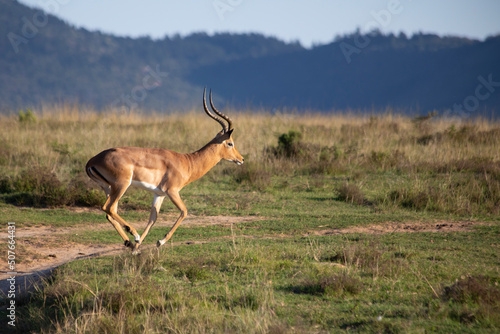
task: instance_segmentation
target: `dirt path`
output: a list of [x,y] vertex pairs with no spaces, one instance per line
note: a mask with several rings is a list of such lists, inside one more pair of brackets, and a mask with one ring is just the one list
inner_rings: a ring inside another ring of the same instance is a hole
[[389,222],[364,226],[357,226],[340,229],[328,229],[312,231],[306,235],[325,235],[348,234],[370,234],[374,235],[381,234],[399,233],[436,232],[468,232],[472,231],[474,227],[488,224],[483,222],[463,221],[454,222],[446,221],[440,221],[436,222],[410,222],[406,223],[396,222]]
[[[16,290],[19,294],[32,289],[34,282],[40,281],[40,277],[48,276],[53,269],[71,261],[108,255],[116,255],[130,250],[120,243],[112,244],[97,244],[89,245],[61,240],[60,235],[76,235],[90,230],[95,231],[106,231],[114,229],[111,224],[102,223],[89,226],[65,227],[52,227],[48,226],[21,228],[16,228]],[[233,224],[253,222],[262,219],[257,217],[236,217],[214,216],[202,217],[190,216],[183,221],[183,226],[207,226],[212,225],[229,226]],[[13,276],[5,267],[0,272],[0,297],[10,290],[10,281],[6,281]],[[156,222],[155,228],[162,227],[167,230],[173,225],[168,218],[169,222]],[[198,241],[174,242],[174,245],[201,243]],[[144,244],[143,248],[155,245]]]
[[[49,275],[54,268],[71,261],[108,255],[115,255],[130,251],[120,243],[114,244],[96,244],[90,245],[64,241],[57,237],[64,234],[77,234],[89,230],[89,226],[58,228],[42,226],[16,230],[16,249],[20,260],[16,265],[16,290],[19,294],[32,289],[33,283],[40,281],[40,277]],[[455,222],[442,221],[433,223],[425,222],[416,222],[402,223],[390,222],[359,227],[352,227],[341,229],[323,229],[310,231],[302,235],[333,235],[359,233],[366,234],[406,233],[427,232],[452,232],[461,231],[466,232],[471,231],[476,226],[486,224],[478,222]],[[182,223],[186,226],[202,226],[217,225],[229,227],[233,224],[247,223],[263,219],[258,217],[195,217],[191,216]],[[11,282],[6,279],[13,277],[7,270],[0,271],[0,294],[8,292]],[[114,230],[110,224],[99,224],[90,227],[93,231],[100,230]],[[205,243],[210,241],[185,241],[173,243],[174,245],[200,243]],[[168,222],[158,222],[155,227],[164,227],[168,229],[172,224]],[[261,238],[273,238],[293,237],[292,235],[276,235]],[[145,249],[155,245],[144,244]],[[239,237],[253,237],[244,235]]]

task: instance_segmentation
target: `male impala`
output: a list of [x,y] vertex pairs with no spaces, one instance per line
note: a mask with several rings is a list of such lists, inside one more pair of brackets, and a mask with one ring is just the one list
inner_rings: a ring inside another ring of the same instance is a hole
[[[222,159],[234,162],[238,165],[243,164],[244,159],[236,149],[231,135],[233,131],[232,122],[229,117],[220,112],[214,107],[210,91],[210,104],[213,111],[216,115],[209,111],[206,102],[204,89],[203,98],[203,104],[206,114],[222,125],[222,130],[206,145],[194,153],[184,154],[165,149],[128,147],[114,148],[103,151],[89,160],[86,166],[87,175],[102,187],[106,194],[107,200],[102,208],[107,218],[123,239],[125,246],[130,247],[135,253],[142,243],[157,219],[163,201],[166,195],[181,212],[179,217],[166,236],[157,242],[158,247],[166,243],[172,236],[179,225],[187,215],[187,209],[179,195],[179,191],[185,186],[203,176]],[[117,213],[118,202],[130,185],[152,192],[154,196],[149,221],[142,236]],[[132,243],[123,228],[134,237],[136,244]]]

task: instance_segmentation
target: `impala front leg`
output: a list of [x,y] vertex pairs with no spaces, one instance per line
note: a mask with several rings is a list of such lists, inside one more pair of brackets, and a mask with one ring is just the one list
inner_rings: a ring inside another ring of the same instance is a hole
[[142,244],[142,243],[146,237],[152,227],[156,221],[158,217],[160,209],[164,199],[164,196],[160,196],[155,194],[154,197],[149,220],[145,230],[140,238],[139,242],[138,240],[138,245]]
[[168,191],[167,194],[176,207],[181,211],[181,213],[174,225],[172,227],[170,231],[166,234],[164,238],[160,240],[158,240],[157,245],[159,247],[166,243],[172,236],[177,228],[187,215],[187,209],[179,195],[178,191]]

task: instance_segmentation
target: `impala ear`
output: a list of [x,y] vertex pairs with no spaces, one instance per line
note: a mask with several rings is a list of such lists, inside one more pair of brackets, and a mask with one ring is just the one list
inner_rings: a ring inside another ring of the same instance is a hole
[[228,130],[227,132],[219,133],[218,137],[221,143],[226,140],[230,139],[231,135],[233,131],[233,129]]

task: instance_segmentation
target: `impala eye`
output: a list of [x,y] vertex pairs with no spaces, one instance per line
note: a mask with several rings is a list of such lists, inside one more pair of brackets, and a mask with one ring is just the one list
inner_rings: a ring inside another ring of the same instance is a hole
[[231,142],[229,142],[227,144],[229,147],[233,147],[235,145]]

